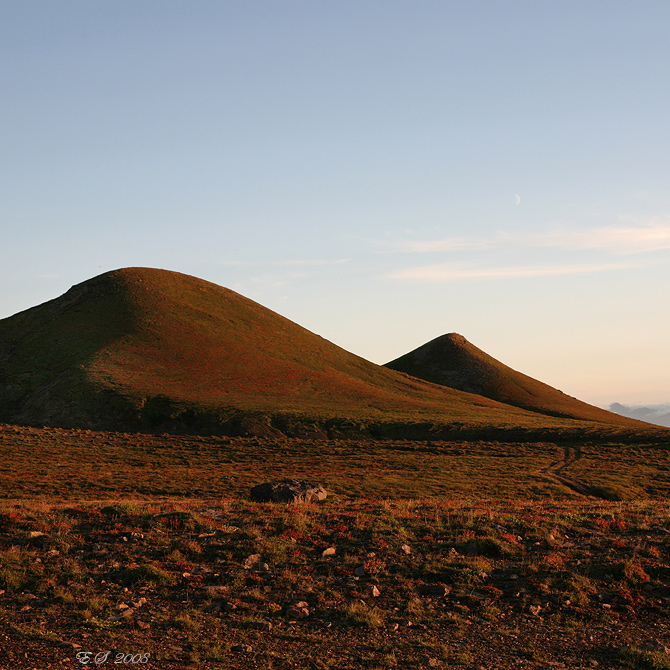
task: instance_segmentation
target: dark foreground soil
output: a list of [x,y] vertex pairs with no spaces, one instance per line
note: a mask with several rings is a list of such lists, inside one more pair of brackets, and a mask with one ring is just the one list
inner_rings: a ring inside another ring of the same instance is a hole
[[112,667],[231,669],[485,668],[489,670],[516,668],[670,668],[664,645],[670,643],[670,505],[664,502],[546,501],[423,501],[358,499],[302,507],[221,500],[184,503],[113,502],[97,504],[4,502],[0,508],[0,668],[17,669]]

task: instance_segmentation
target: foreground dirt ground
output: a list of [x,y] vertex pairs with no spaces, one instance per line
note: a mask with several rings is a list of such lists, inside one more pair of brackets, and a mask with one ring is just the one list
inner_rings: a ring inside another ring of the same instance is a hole
[[320,504],[302,507],[219,499],[186,503],[111,502],[94,504],[6,502],[0,506],[0,667],[22,669],[130,666],[172,670],[187,668],[237,669],[480,668],[670,668],[670,658],[663,645],[670,645],[670,505],[664,502],[544,501],[327,500]]

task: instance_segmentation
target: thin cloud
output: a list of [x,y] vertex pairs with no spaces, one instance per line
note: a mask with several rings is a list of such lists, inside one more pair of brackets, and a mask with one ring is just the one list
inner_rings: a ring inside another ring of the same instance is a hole
[[432,253],[462,251],[474,251],[503,248],[549,248],[575,250],[599,249],[619,254],[642,253],[670,249],[670,221],[658,222],[653,221],[645,225],[622,227],[609,226],[586,230],[559,230],[540,233],[497,233],[488,238],[476,237],[456,237],[433,240],[407,240],[388,243],[382,253]]
[[325,259],[301,260],[291,260],[278,262],[277,265],[288,266],[300,266],[298,265],[316,266],[337,265],[349,263],[352,259],[350,258],[345,258],[341,259],[335,259],[331,260]]
[[340,259],[306,259],[300,260],[270,261],[266,262],[260,261],[220,261],[219,265],[228,266],[259,267],[294,266],[320,266],[337,265],[349,263],[352,259],[350,258],[344,258]]
[[581,274],[601,272],[639,267],[639,264],[631,263],[618,263],[583,265],[526,266],[489,268],[475,267],[453,263],[413,267],[386,275],[390,278],[406,280],[430,282],[441,282],[465,279],[521,278],[547,276],[555,276]]

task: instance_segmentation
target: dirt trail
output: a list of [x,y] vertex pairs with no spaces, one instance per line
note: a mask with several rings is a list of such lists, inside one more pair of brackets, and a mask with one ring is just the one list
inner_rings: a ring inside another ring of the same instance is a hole
[[582,458],[581,448],[577,446],[564,446],[562,457],[553,462],[549,465],[539,470],[538,474],[564,486],[581,495],[592,497],[594,496],[599,497],[594,493],[593,488],[574,479],[566,475],[564,472],[567,468]]

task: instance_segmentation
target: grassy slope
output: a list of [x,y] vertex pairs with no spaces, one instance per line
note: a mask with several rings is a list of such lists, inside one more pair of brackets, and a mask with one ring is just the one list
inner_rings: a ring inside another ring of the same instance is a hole
[[[487,398],[433,384],[374,364],[352,354],[237,293],[202,280],[178,273],[144,268],[129,268],[104,274],[76,286],[61,297],[0,322],[0,420],[16,423],[95,427],[137,427],[137,419],[158,397],[165,396],[173,404],[211,411],[239,410],[274,413],[280,412],[320,419],[332,417],[382,422],[419,422],[456,423],[477,429],[487,427],[561,431],[585,427],[581,422],[543,416]],[[615,423],[638,431],[644,424],[603,412],[597,420]]]
[[473,345],[460,335],[452,333],[440,337],[387,364],[388,368],[406,373],[425,380],[451,388],[478,394],[500,402],[551,416],[560,416],[589,421],[596,421],[624,426],[632,426],[631,421],[618,415],[580,401],[546,384],[514,370],[498,361]]

